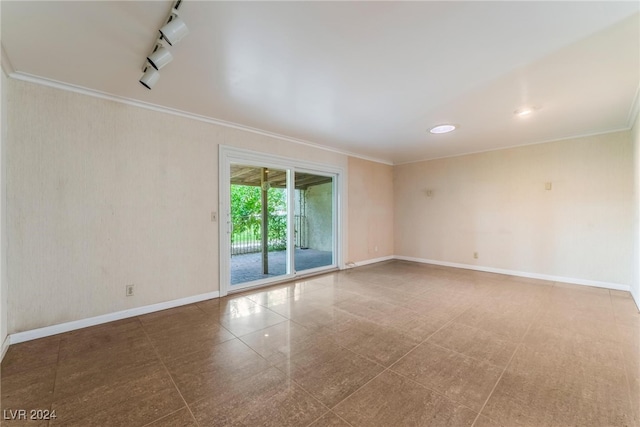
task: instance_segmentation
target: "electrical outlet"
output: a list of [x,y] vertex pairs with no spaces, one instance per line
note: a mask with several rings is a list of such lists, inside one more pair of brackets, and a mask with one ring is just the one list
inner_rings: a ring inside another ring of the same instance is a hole
[[474,259],[478,259],[478,252],[474,252],[473,255]]
[[126,285],[126,295],[127,297],[135,295],[134,294],[134,286],[133,284],[131,285]]

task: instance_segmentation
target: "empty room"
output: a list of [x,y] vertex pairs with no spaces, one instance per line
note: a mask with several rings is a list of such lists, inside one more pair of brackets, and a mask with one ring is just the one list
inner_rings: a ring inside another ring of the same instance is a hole
[[2,73],[0,83],[0,426],[248,427],[545,426],[640,426],[640,4],[636,1],[455,1],[391,2],[159,1],[1,1],[0,6]]

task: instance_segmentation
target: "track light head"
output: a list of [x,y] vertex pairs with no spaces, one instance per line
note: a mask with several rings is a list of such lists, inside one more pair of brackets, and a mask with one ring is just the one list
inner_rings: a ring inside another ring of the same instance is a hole
[[159,70],[173,60],[173,56],[168,49],[159,44],[157,44],[153,51],[147,58],[148,63],[156,70]]
[[181,18],[179,18],[177,14],[173,13],[170,17],[168,22],[159,31],[161,35],[161,38],[165,40],[168,44],[172,46],[177,43],[188,34],[189,31],[187,26]]
[[145,67],[143,76],[139,80],[141,84],[145,87],[150,90],[156,84],[160,77],[160,73],[152,67]]

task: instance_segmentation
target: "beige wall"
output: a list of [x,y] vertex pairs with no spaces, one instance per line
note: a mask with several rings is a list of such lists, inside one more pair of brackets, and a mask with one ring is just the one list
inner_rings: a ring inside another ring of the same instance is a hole
[[[631,284],[632,246],[632,145],[629,131],[610,134],[396,166],[394,170],[395,218],[395,255],[538,274],[626,285]],[[552,182],[552,191],[545,190],[545,182]],[[473,252],[478,252],[479,258],[473,259]],[[427,189],[433,191],[430,198],[426,193]]]
[[[3,77],[0,90],[8,103],[3,120],[3,160],[10,158],[6,178],[7,192],[8,270],[0,291],[0,317],[5,332],[13,333],[218,290],[218,225],[210,221],[210,212],[218,207],[218,147],[222,144],[343,167],[348,171],[347,212],[344,228],[346,261],[358,262],[398,255],[623,284],[632,283],[632,156],[631,132],[626,132],[393,167],[243,131],[170,115]],[[124,286],[135,283],[135,297],[124,297]],[[543,190],[546,181],[554,183],[552,191]],[[474,251],[479,251],[479,260],[471,258]]]
[[394,242],[393,225],[394,221],[393,200],[393,167],[387,165],[351,157],[348,162],[349,172],[349,243],[348,262],[359,262],[394,255]]
[[[9,284],[9,333],[13,333],[205,293],[218,290],[218,224],[210,222],[210,212],[218,209],[218,147],[222,144],[347,168],[347,156],[239,130],[157,112],[30,83],[9,79],[6,83],[8,102],[8,176]],[[135,284],[135,297],[125,297],[126,284]]]
[[631,292],[635,300],[638,307],[640,308],[640,112],[635,119],[635,123],[632,129],[634,174],[633,180],[634,184],[634,196],[633,200],[634,218],[634,226],[633,230],[634,242],[634,246],[632,264],[633,270]]
[[[0,133],[0,346],[4,343],[8,333],[7,326],[8,328],[8,297],[7,254],[7,243],[6,210],[7,206],[6,199],[6,158],[6,146],[7,139],[6,134],[7,130],[6,121],[7,114],[6,101],[6,85],[7,79],[3,70],[0,74]],[[0,353],[2,348],[0,347]]]

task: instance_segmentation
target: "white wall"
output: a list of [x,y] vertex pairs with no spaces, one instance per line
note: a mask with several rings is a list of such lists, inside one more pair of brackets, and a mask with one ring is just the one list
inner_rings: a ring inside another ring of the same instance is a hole
[[[7,181],[9,249],[9,333],[13,333],[205,293],[218,290],[218,226],[210,221],[210,213],[218,207],[218,145],[223,144],[347,168],[347,156],[260,135],[8,78],[6,87],[8,102],[8,172]],[[125,297],[126,284],[135,284],[135,297]]]
[[[627,286],[631,285],[633,165],[631,137],[629,131],[609,134],[396,166],[394,170],[395,220],[395,255],[424,259]],[[552,191],[545,190],[545,182],[552,182]],[[426,195],[427,189],[432,191],[431,198]],[[478,251],[478,260],[472,257]]]
[[634,196],[633,200],[634,218],[634,226],[633,230],[634,242],[634,247],[632,264],[633,270],[631,292],[639,309],[640,307],[640,112],[639,112],[631,132],[633,141],[634,183]]
[[307,232],[309,248],[324,251],[331,251],[333,247],[332,229],[333,193],[333,183],[327,183],[310,187],[305,191],[306,203]]

